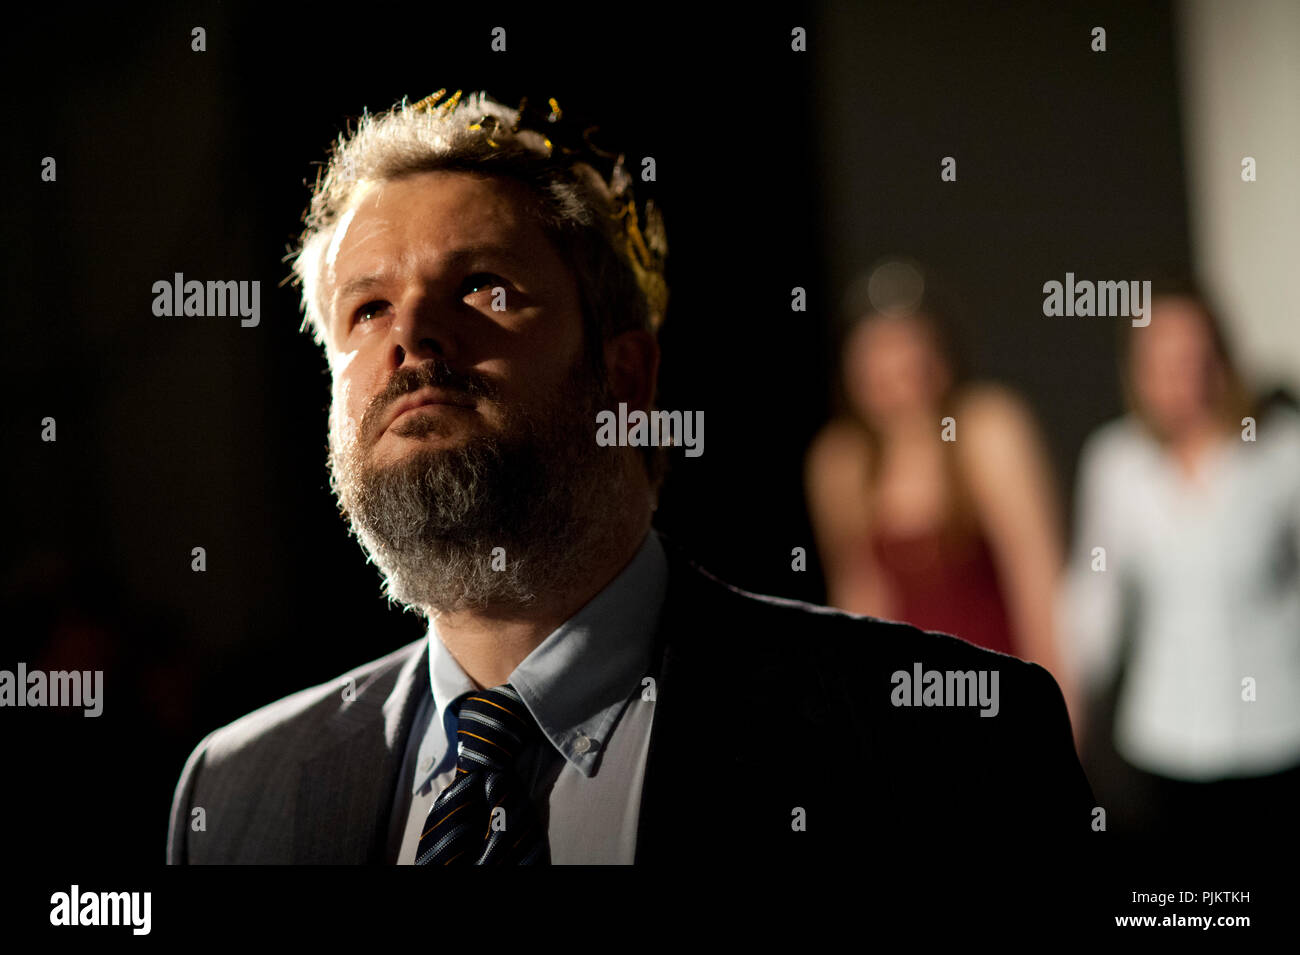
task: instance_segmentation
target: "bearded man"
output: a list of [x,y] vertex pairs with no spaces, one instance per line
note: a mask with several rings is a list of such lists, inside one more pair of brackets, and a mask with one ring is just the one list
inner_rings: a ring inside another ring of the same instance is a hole
[[[618,406],[653,411],[660,354],[656,334],[667,304],[665,229],[657,209],[637,203],[621,159],[594,148],[584,130],[567,128],[557,103],[541,110],[441,92],[412,105],[405,100],[341,138],[315,191],[295,265],[306,319],[333,373],[328,455],[339,506],[382,577],[389,600],[428,619],[428,635],[397,652],[251,713],[203,739],[184,767],[174,800],[167,859],[173,863],[358,863],[453,864],[757,862],[819,860],[959,839],[977,851],[1027,844],[1046,854],[1090,828],[1094,800],[1075,756],[1061,694],[1045,669],[910,626],[746,593],[710,577],[652,529],[665,449],[596,441],[597,415]],[[205,808],[206,826],[192,826],[195,807]],[[974,686],[995,695],[976,706]]]

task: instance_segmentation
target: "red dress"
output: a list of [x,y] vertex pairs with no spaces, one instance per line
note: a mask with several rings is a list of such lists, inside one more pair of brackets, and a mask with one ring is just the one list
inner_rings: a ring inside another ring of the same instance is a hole
[[991,551],[983,535],[975,534],[954,540],[939,530],[916,535],[900,536],[873,535],[869,546],[897,601],[892,613],[896,618],[924,629],[942,631],[989,649],[1015,655],[1015,649],[1001,584]]

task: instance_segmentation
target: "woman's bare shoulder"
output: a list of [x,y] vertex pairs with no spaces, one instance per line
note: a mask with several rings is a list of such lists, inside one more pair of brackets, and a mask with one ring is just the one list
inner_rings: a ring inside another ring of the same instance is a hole
[[1037,467],[1046,453],[1041,433],[1034,414],[1028,403],[1008,387],[994,383],[982,383],[965,388],[953,403],[957,423],[956,451],[968,479],[977,485],[995,490],[1011,488],[1015,482],[1010,478]]
[[846,418],[835,418],[822,427],[814,437],[809,447],[807,456],[809,468],[865,463],[869,451],[868,444],[860,426]]
[[978,381],[963,387],[956,396],[954,406],[959,422],[966,422],[977,428],[993,426],[1032,423],[1033,414],[1027,402],[1012,389],[1000,383],[989,381]]

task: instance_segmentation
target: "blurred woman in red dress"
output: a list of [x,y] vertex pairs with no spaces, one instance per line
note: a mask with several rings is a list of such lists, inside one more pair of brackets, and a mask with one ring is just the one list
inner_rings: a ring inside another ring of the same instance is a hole
[[1042,664],[1062,682],[1054,629],[1053,600],[1064,559],[1056,487],[1031,412],[1010,390],[988,383],[963,383],[942,324],[923,289],[919,268],[893,261],[872,273],[870,301],[848,332],[842,354],[842,411],[816,436],[806,459],[807,496],[831,605],[856,613],[901,620]]

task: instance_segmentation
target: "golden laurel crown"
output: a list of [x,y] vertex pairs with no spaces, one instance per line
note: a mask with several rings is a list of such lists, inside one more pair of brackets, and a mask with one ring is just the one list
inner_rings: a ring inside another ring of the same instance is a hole
[[[624,253],[649,304],[653,329],[657,330],[666,311],[668,294],[665,272],[667,241],[661,213],[651,200],[639,204],[632,190],[632,176],[627,172],[624,154],[602,148],[591,140],[598,127],[566,120],[557,101],[549,97],[545,107],[533,106],[525,96],[515,111],[517,118],[508,128],[511,135],[527,129],[539,135],[549,157],[558,155],[568,162],[587,164],[600,176],[613,199],[616,210],[612,217],[623,239]],[[461,103],[462,91],[458,90],[445,99],[447,89],[440,89],[409,107],[414,111],[425,112],[442,111],[448,117],[465,113]],[[502,126],[500,117],[490,114],[469,117],[468,130],[488,130],[484,137],[490,146],[500,146],[492,137]]]

